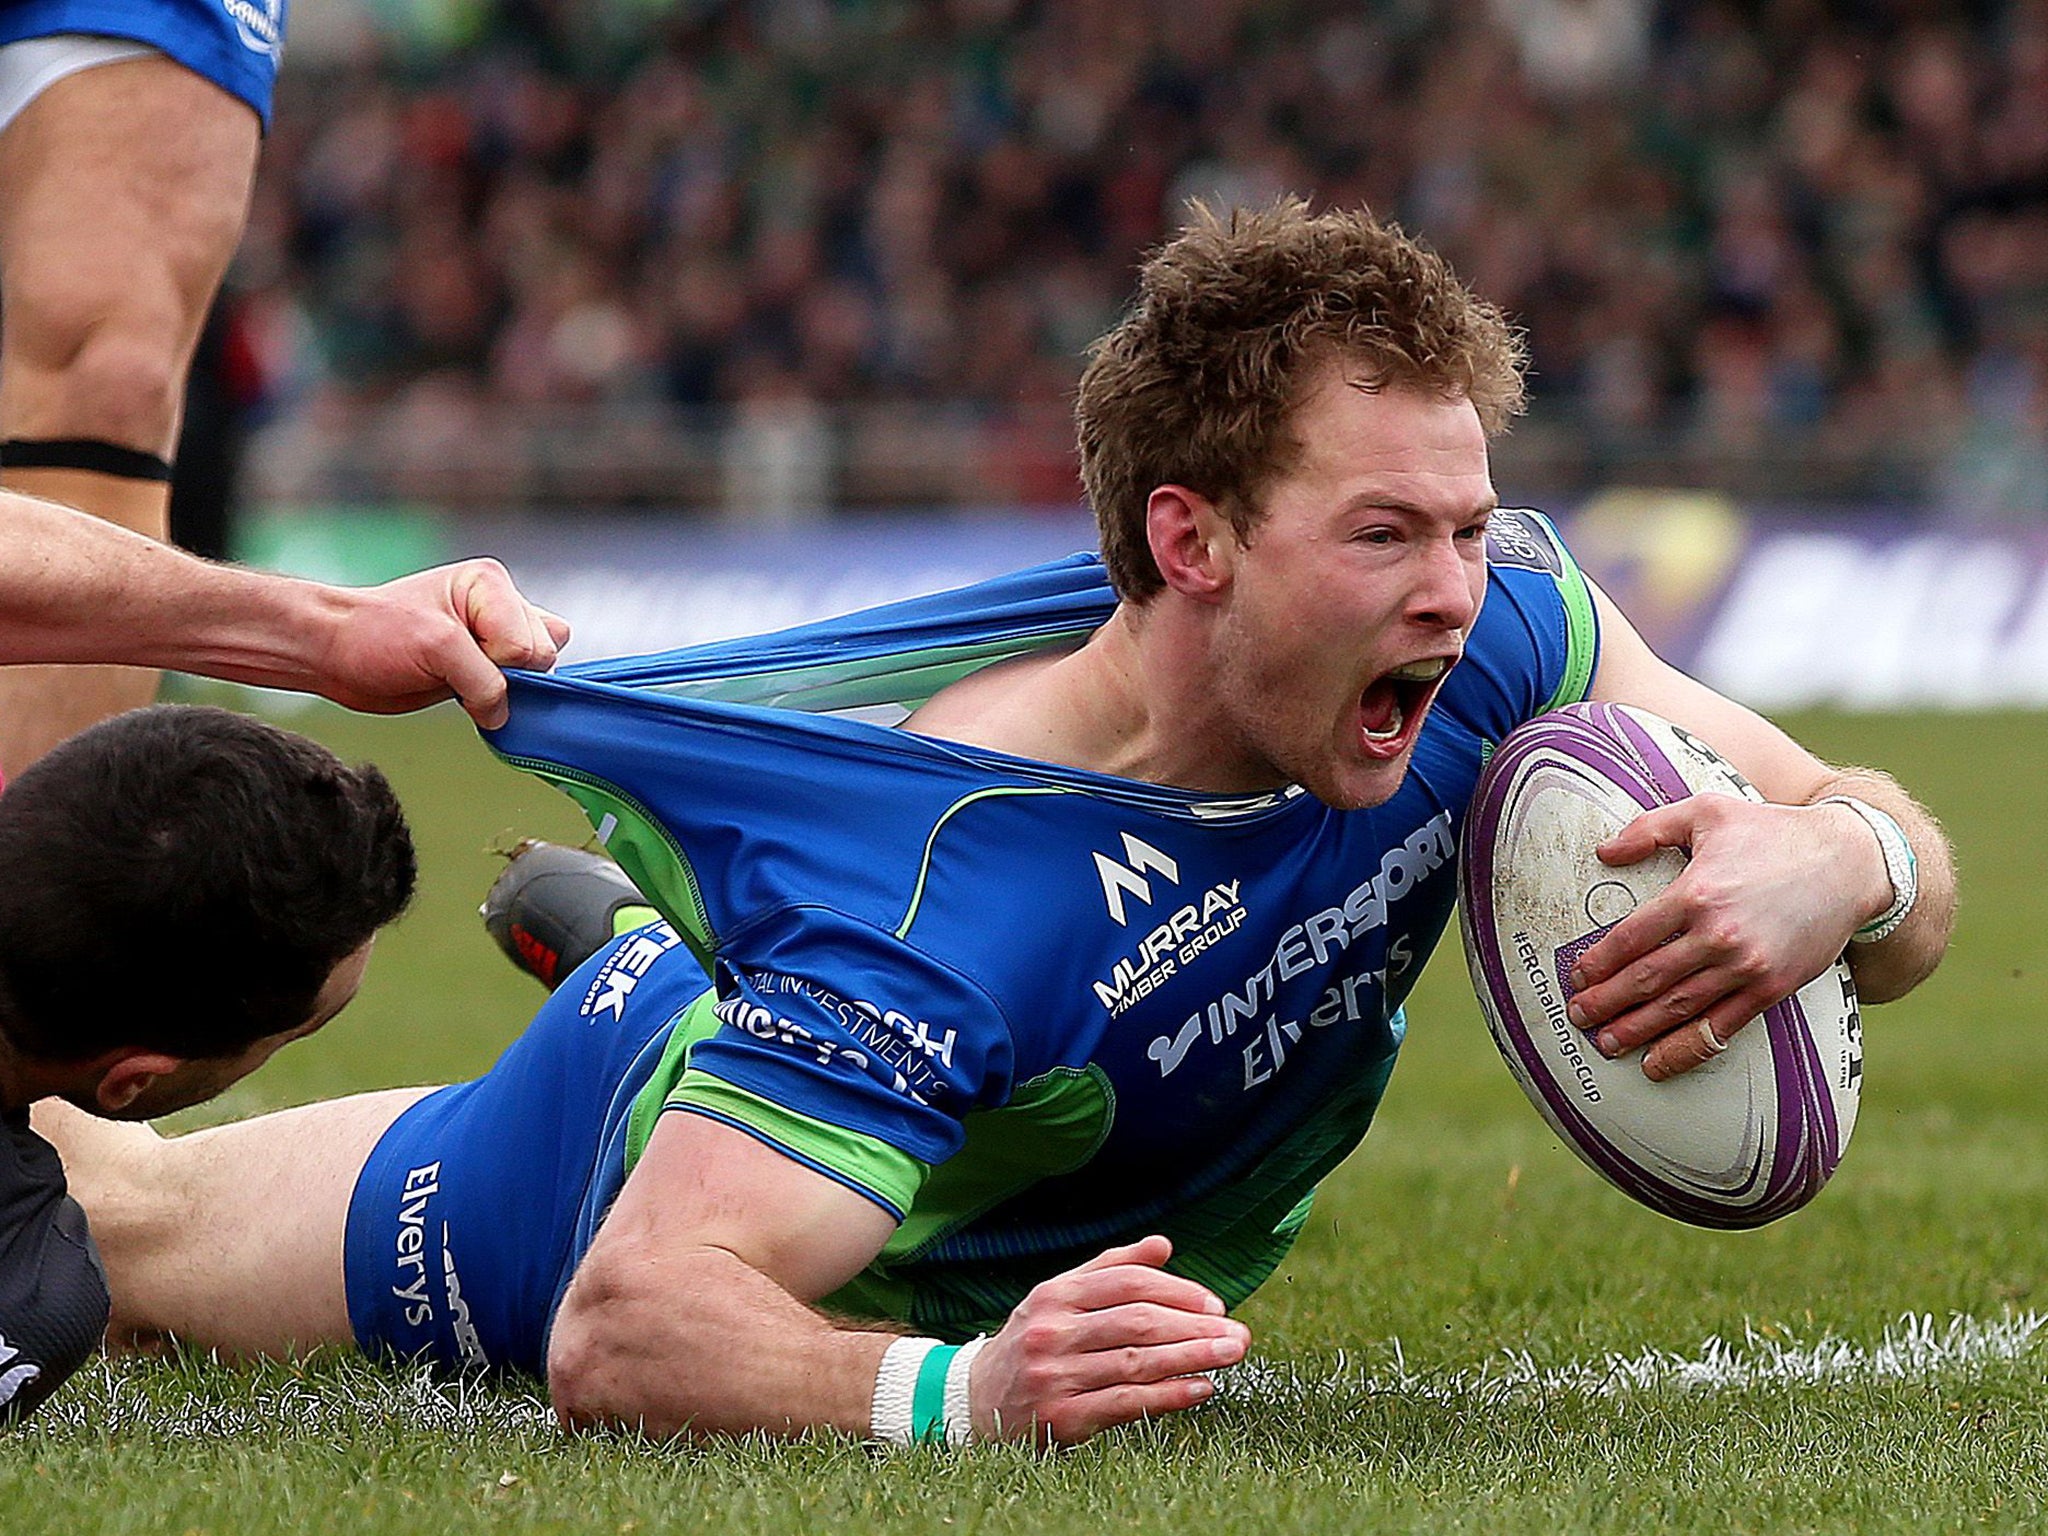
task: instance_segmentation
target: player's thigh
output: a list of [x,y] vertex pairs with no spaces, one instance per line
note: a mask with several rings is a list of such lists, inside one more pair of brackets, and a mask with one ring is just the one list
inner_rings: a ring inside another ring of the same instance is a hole
[[344,1244],[351,1200],[362,1169],[391,1124],[432,1089],[410,1088],[380,1091],[295,1108],[178,1137],[163,1143],[154,1175],[130,1192],[146,1209],[128,1209],[111,1222],[86,1205],[105,1258],[118,1328],[137,1334],[165,1333],[237,1355],[265,1355],[352,1341],[344,1278]]
[[260,143],[260,123],[250,106],[168,58],[153,56],[88,68],[52,84],[0,134],[0,297],[10,364],[48,370],[77,357],[81,344],[108,336],[158,348],[182,371],[245,221]]

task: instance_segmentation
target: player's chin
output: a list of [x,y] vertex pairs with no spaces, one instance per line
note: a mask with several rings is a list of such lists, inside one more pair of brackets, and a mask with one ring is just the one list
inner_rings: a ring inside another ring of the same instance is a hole
[[1326,772],[1303,786],[1332,809],[1348,811],[1375,808],[1393,798],[1405,780],[1412,756],[1412,740],[1394,758],[1366,757],[1354,752],[1337,754]]

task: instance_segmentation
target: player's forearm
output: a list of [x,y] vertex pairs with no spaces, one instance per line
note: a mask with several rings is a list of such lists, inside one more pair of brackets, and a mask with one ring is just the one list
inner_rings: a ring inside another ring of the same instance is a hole
[[0,569],[0,662],[111,662],[172,667],[240,681],[289,685],[304,675],[337,618],[321,587],[211,563],[67,507],[15,494],[0,492],[0,537],[11,553]]
[[0,492],[0,541],[9,553],[0,566],[0,662],[113,660],[124,647],[125,605],[134,591],[153,580],[157,571],[201,563],[133,532],[56,504],[10,492]]
[[197,572],[181,573],[181,582],[168,590],[139,597],[132,642],[149,653],[137,659],[153,665],[244,684],[332,695],[339,681],[327,663],[340,632],[361,600],[355,591],[235,567],[194,561]]
[[1847,957],[1861,997],[1877,1004],[1901,997],[1933,972],[1945,952],[1953,927],[1956,898],[1955,870],[1948,840],[1934,817],[1886,774],[1873,769],[1852,768],[1835,771],[1810,799],[1850,795],[1893,818],[1913,849],[1919,892],[1911,913],[1891,935],[1874,943],[1851,943]]
[[551,1334],[547,1375],[557,1412],[572,1428],[616,1423],[660,1437],[764,1432],[784,1436],[824,1427],[856,1435],[868,1434],[877,1370],[893,1335],[838,1328],[728,1250],[705,1246],[680,1253],[608,1252],[595,1248],[566,1295]]

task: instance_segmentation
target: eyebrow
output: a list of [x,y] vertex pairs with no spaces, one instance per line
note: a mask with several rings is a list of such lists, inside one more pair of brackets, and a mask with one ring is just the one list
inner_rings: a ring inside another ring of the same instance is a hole
[[[1418,520],[1434,520],[1440,513],[1398,497],[1384,497],[1365,490],[1350,498],[1343,506],[1342,512],[1347,514],[1368,511],[1384,511],[1397,513]],[[1459,521],[1489,515],[1499,507],[1499,499],[1497,494],[1457,515]]]

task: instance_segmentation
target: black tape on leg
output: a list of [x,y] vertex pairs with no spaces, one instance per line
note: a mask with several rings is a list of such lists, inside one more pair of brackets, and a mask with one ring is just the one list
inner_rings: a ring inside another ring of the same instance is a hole
[[31,439],[11,438],[0,442],[0,468],[13,469],[41,468],[82,470],[130,480],[168,482],[173,478],[173,467],[166,458],[96,439]]

